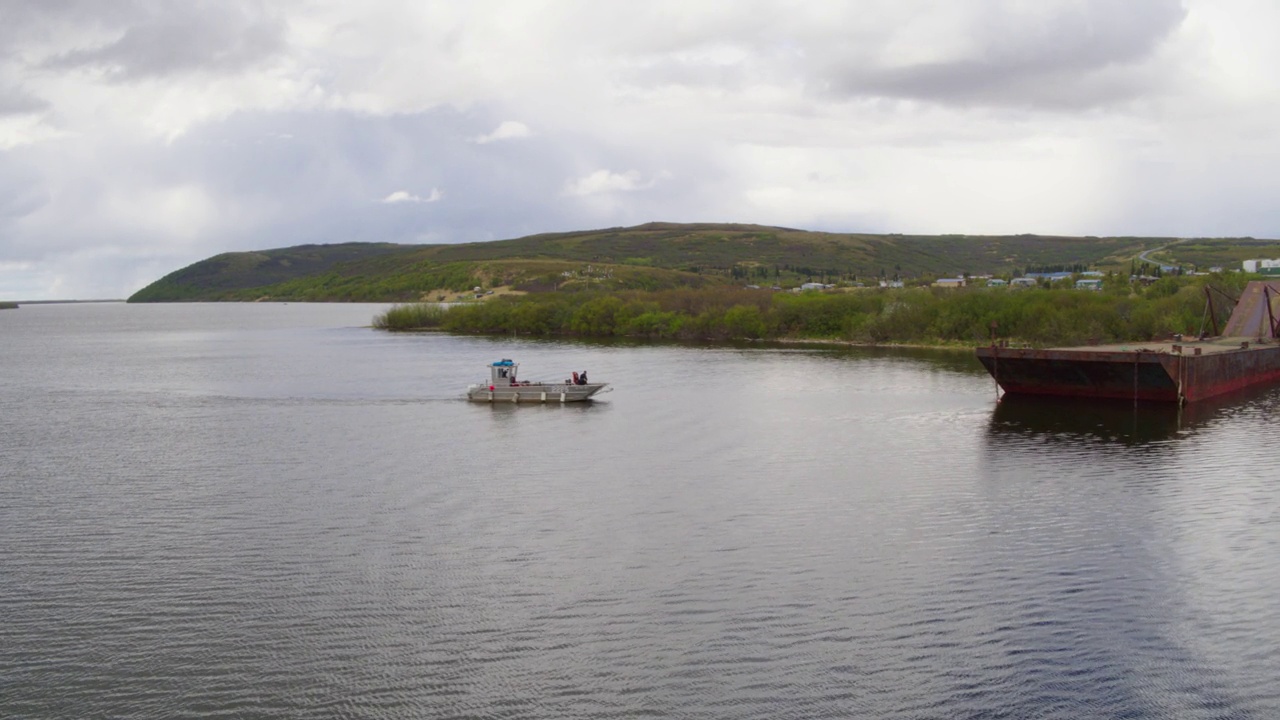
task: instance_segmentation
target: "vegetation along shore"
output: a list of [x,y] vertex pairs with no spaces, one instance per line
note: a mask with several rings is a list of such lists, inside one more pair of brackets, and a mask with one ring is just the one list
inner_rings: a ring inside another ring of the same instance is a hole
[[1248,238],[1072,237],[1028,235],[994,236],[830,233],[754,225],[651,223],[634,227],[546,234],[501,241],[444,245],[351,243],[220,254],[164,276],[129,298],[130,302],[221,301],[350,301],[402,303],[374,321],[386,329],[443,329],[455,332],[702,339],[800,339],[891,344],[969,344],[997,337],[1033,344],[1140,340],[1171,333],[1195,333],[1206,320],[1203,285],[1212,284],[1228,291],[1243,285],[1242,261],[1280,256],[1280,242]]
[[[450,305],[427,303],[397,305],[373,320],[376,327],[392,330],[438,329],[452,332],[558,336],[659,338],[713,340],[754,339],[777,340],[835,340],[866,344],[965,345],[987,341],[993,336],[1035,346],[1147,340],[1176,333],[1193,334],[1210,327],[1204,285],[1209,284],[1228,292],[1239,292],[1246,274],[1162,278],[1148,285],[1113,282],[1115,289],[1098,292],[1063,288],[966,287],[954,290],[934,287],[801,292],[717,288],[656,291],[550,293],[503,297],[487,302]],[[1221,323],[1229,309],[1219,303],[1216,320]]]

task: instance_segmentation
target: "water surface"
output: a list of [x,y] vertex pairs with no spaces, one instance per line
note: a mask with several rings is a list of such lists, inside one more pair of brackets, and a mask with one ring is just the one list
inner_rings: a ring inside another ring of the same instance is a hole
[[[1280,503],[1269,448],[1280,394],[1270,390],[1181,413],[1134,405],[996,402],[992,381],[968,354],[799,347],[709,347],[388,334],[366,328],[379,305],[142,305],[27,306],[0,317],[0,717],[702,718],[1273,717],[1280,715]],[[462,390],[502,356],[519,360],[524,379],[561,379],[581,369],[615,388],[592,404],[525,406],[467,404]]]

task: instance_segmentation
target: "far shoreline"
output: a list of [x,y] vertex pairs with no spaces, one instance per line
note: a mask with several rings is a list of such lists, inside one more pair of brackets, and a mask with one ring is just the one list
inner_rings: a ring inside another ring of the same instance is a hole
[[55,300],[32,300],[0,301],[0,306],[2,306],[7,302],[15,307],[31,305],[72,304],[91,304],[114,303],[125,303],[126,299],[57,299]]
[[[539,340],[588,341],[602,342],[617,341],[629,341],[641,343],[670,343],[683,345],[708,347],[758,345],[787,345],[798,346],[807,345],[846,348],[941,351],[959,353],[970,353],[985,343],[959,344],[954,343],[946,344],[911,343],[894,342],[880,343],[832,338],[810,338],[702,339],[658,338],[635,336],[549,335],[520,334],[513,337],[520,340],[535,339]],[[366,325],[361,327],[395,334],[406,333],[410,334],[425,333],[448,335],[458,337],[512,337],[506,333],[459,333],[439,328],[421,328],[401,329],[381,328],[375,325]]]

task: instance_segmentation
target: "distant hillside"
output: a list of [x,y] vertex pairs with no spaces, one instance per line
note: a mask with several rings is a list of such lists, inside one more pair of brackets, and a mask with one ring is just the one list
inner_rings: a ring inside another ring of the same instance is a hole
[[651,223],[635,227],[548,234],[491,242],[443,245],[347,244],[301,246],[252,252],[223,253],[164,276],[128,299],[134,302],[283,300],[306,301],[407,301],[435,298],[479,286],[534,291],[591,287],[657,289],[725,284],[793,285],[810,279],[841,280],[1018,272],[1029,267],[1081,266],[1128,271],[1130,262],[1140,253],[1168,246],[1153,258],[1175,263],[1177,250],[1185,246],[1202,264],[1220,256],[1224,262],[1243,253],[1280,258],[1280,245],[1273,241],[1115,237],[993,236],[932,236],[826,233],[755,225]]

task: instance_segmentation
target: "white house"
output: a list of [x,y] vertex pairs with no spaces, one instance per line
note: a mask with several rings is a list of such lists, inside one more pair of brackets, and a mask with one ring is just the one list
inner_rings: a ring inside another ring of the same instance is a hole
[[1280,259],[1253,259],[1243,261],[1243,271],[1251,273],[1266,273],[1270,270],[1273,272],[1280,271]]

